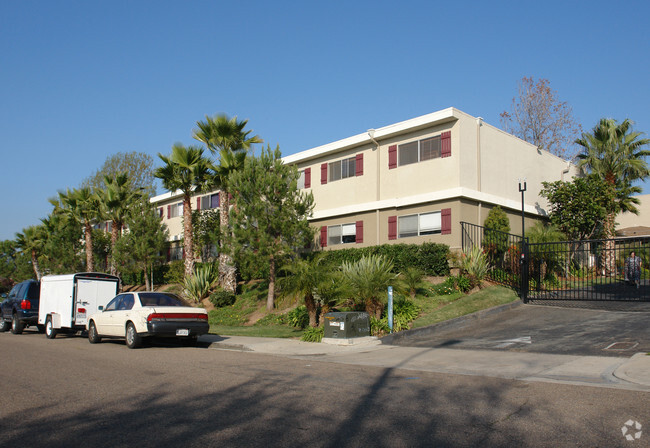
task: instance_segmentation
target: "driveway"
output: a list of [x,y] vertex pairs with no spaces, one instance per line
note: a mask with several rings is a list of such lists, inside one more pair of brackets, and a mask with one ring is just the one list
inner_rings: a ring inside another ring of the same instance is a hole
[[650,303],[646,310],[635,307],[635,311],[616,311],[533,305],[522,305],[478,319],[460,319],[457,324],[436,326],[415,330],[388,343],[403,346],[516,351],[589,356],[607,356],[628,357],[640,352],[650,352]]

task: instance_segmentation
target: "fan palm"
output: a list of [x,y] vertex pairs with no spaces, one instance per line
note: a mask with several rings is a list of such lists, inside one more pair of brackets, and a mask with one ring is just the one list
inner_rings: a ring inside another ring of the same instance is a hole
[[178,143],[172,147],[172,152],[170,156],[158,155],[165,165],[156,169],[154,175],[161,180],[164,187],[170,191],[181,191],[183,198],[184,252],[184,267],[185,277],[191,277],[194,266],[193,238],[191,212],[191,197],[193,193],[198,193],[205,188],[208,176],[208,161],[203,155],[203,149],[195,146],[186,147]]
[[317,317],[318,305],[316,298],[319,294],[320,289],[331,276],[331,271],[324,265],[322,257],[316,257],[311,260],[306,260],[300,259],[282,268],[287,275],[280,280],[280,286],[283,293],[301,295],[307,309],[309,317],[309,325],[312,327],[318,327]]
[[[104,214],[104,218],[111,221],[111,255],[115,250],[115,246],[118,238],[121,234],[128,211],[141,196],[141,192],[132,188],[127,173],[119,173],[114,177],[104,176],[105,189],[101,191],[99,195]],[[110,271],[114,276],[116,273],[116,269],[113,257],[111,257]]]
[[346,281],[356,298],[364,302],[367,311],[370,316],[380,319],[381,317],[384,305],[384,300],[387,296],[387,289],[396,279],[397,275],[392,273],[393,264],[390,260],[378,255],[363,256],[357,263],[343,262],[341,269]]
[[[650,173],[645,157],[650,156],[650,151],[642,148],[650,143],[650,139],[640,139],[642,133],[632,131],[632,123],[628,118],[619,124],[616,120],[603,118],[594,128],[591,134],[584,133],[575,142],[583,148],[582,153],[578,155],[578,166],[600,176],[615,190],[616,196],[603,226],[605,237],[611,240],[615,235],[615,216],[620,211],[627,211],[638,214],[637,207],[639,200],[631,195],[641,193],[640,187],[632,185],[635,181],[642,180],[648,177]],[[603,266],[608,274],[613,273],[615,268],[613,256],[613,241],[606,243],[604,254]]]
[[90,272],[94,272],[94,264],[92,238],[92,226],[97,220],[101,218],[100,201],[98,195],[87,187],[76,189],[67,189],[66,192],[59,192],[59,202],[62,208],[62,211],[82,225],[85,243],[86,261],[86,269]]
[[24,229],[23,228],[23,233],[16,233],[16,246],[29,254],[31,259],[33,269],[37,279],[39,282],[42,276],[39,266],[38,257],[42,253],[46,238],[46,233],[43,225],[36,226],[30,226]]
[[[259,143],[263,141],[258,135],[250,136],[252,130],[245,130],[248,120],[238,120],[236,116],[229,119],[225,114],[218,114],[214,118],[206,116],[205,121],[197,121],[197,128],[193,132],[193,137],[205,144],[210,151],[218,156],[218,160],[213,167],[214,176],[211,187],[220,189],[220,226],[222,235],[227,235],[229,227],[230,190],[228,181],[231,174],[236,171],[243,169],[246,154],[252,144]],[[219,274],[221,287],[228,291],[234,292],[236,288],[236,272],[232,259],[225,251],[224,243],[222,238],[220,245],[219,258]]]

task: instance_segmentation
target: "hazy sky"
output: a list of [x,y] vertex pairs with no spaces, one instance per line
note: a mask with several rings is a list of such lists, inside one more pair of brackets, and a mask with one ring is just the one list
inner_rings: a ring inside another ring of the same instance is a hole
[[174,142],[196,143],[190,136],[197,120],[218,113],[249,119],[249,128],[286,155],[452,106],[500,127],[499,114],[509,108],[519,80],[525,76],[548,79],[561,100],[567,101],[585,130],[590,130],[601,117],[631,118],[636,129],[650,134],[650,34],[647,28],[650,2],[572,1],[523,2],[347,1],[308,2],[134,1],[51,1],[7,0],[0,2],[0,122],[2,172],[0,182],[5,199],[0,226],[0,240],[11,239],[26,226],[37,224],[52,211],[47,199],[62,189],[78,187],[83,179],[93,174],[111,154],[136,150],[156,156],[169,153]]

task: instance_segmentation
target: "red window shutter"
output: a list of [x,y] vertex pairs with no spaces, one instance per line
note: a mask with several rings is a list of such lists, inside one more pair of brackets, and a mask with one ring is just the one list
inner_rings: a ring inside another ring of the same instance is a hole
[[327,184],[328,166],[327,163],[323,163],[322,165],[321,163],[321,184]]
[[311,186],[311,168],[306,168],[304,172],[305,174],[305,184],[304,182],[305,188],[310,188]]
[[167,210],[167,217],[170,218],[171,218],[171,205],[168,205]]
[[327,247],[327,228],[326,226],[322,226],[321,228],[320,235],[320,244],[322,248]]
[[443,132],[441,135],[441,157],[447,157],[451,156],[451,133],[452,132],[448,131],[447,132]]
[[442,209],[441,212],[441,234],[451,234],[451,209],[447,208],[449,209]]
[[397,167],[397,145],[393,145],[389,147],[388,151],[389,165],[389,169],[392,169]]
[[397,239],[397,216],[389,216],[388,219],[388,238],[389,240],[393,240]]
[[358,176],[362,176],[363,174],[363,155],[362,153],[356,155],[356,171],[355,175]]
[[355,242],[358,243],[363,243],[363,221],[356,221],[356,235]]
[[199,196],[197,199],[197,206],[196,210],[200,210],[201,208],[201,199]]

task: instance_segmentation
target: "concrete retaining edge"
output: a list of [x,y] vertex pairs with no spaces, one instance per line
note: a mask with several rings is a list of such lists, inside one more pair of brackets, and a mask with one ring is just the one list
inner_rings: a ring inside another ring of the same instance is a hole
[[419,337],[428,335],[443,330],[454,328],[460,328],[467,325],[468,323],[483,319],[486,317],[516,308],[522,304],[521,300],[516,300],[510,303],[486,309],[428,326],[391,334],[380,339],[380,343],[388,345],[400,345],[397,343],[411,337]]

